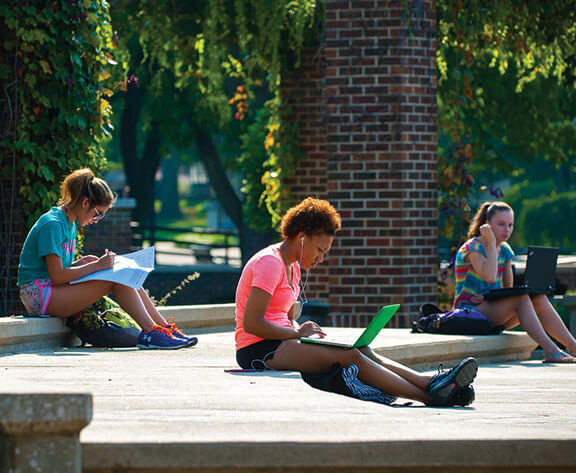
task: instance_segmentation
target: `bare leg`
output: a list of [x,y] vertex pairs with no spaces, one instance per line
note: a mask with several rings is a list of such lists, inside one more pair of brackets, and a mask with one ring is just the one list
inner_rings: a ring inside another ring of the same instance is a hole
[[547,296],[543,295],[539,295],[531,297],[534,308],[538,315],[543,326],[547,333],[559,341],[572,353],[576,352],[576,340],[572,335],[550,302]]
[[507,325],[516,314],[523,328],[544,350],[548,355],[555,354],[559,349],[558,347],[547,334],[542,325],[535,311],[529,296],[525,295],[506,298],[498,301],[484,302],[476,307],[477,309],[496,325]]
[[107,294],[113,293],[120,306],[137,322],[144,331],[149,331],[155,322],[148,313],[137,291],[130,287],[105,281],[99,281],[95,280],[77,284],[69,284],[54,286],[52,288],[52,296],[48,305],[47,312],[51,315],[61,318],[66,318],[83,310]]
[[430,376],[422,374],[395,361],[382,356],[374,352],[369,346],[359,348],[360,352],[373,361],[381,365],[424,390],[430,379]]
[[159,313],[156,307],[155,307],[148,294],[142,287],[138,292],[138,293],[149,315],[154,321],[158,325],[164,327],[167,323],[163,316]]
[[425,403],[429,400],[423,388],[431,377],[424,377],[418,382],[422,382],[423,386],[418,386],[391,370],[372,361],[355,349],[349,350],[324,346],[302,344],[296,340],[285,340],[285,346],[275,353],[273,359],[266,362],[269,367],[280,370],[295,370],[307,373],[319,373],[328,372],[335,362],[347,368],[350,364],[357,364],[359,371],[358,378],[364,383],[396,396],[415,400]]

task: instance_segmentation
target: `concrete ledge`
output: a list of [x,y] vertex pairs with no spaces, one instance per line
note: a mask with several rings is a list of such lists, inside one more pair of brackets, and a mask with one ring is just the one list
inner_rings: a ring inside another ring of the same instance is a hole
[[79,440],[79,432],[92,420],[92,396],[88,394],[54,393],[23,393],[17,394],[5,393],[0,395],[0,471],[5,472],[38,473],[48,471],[62,473],[81,473],[82,469],[81,447]]
[[527,360],[537,346],[536,342],[524,332],[504,332],[500,335],[486,336],[475,336],[428,334],[411,334],[405,329],[386,329],[384,333],[388,330],[397,330],[401,337],[393,337],[395,341],[392,347],[390,337],[378,336],[371,345],[372,349],[378,354],[392,359],[417,369],[433,369],[441,362],[448,364],[461,360],[463,356],[473,356],[481,363],[491,363],[505,361]]
[[12,434],[53,433],[57,434],[77,433],[90,422],[92,415],[92,398],[90,394],[86,393],[73,394],[69,393],[0,393],[0,432]]
[[[65,346],[79,345],[79,341],[66,326],[64,320],[53,317],[47,318],[16,316],[0,317],[0,355],[5,354],[25,352]],[[184,329],[196,329],[210,327],[233,327],[235,316],[235,304],[215,304],[213,305],[178,306],[160,307],[159,311],[165,317],[174,317],[180,327]]]
[[[434,369],[440,361],[448,364],[459,360],[464,356],[473,356],[483,363],[529,359],[530,355],[537,345],[525,332],[508,332],[495,336],[474,336],[427,334],[411,334],[408,329],[384,329],[372,343],[371,348],[378,354],[395,360],[418,369]],[[77,341],[63,320],[55,318],[28,318],[17,316],[0,319],[0,354],[6,354],[65,346],[78,345]],[[173,306],[158,308],[164,317],[174,317],[181,329],[191,331],[209,328],[232,329],[234,325],[235,304],[215,304],[217,305]],[[330,334],[355,340],[362,330],[358,328],[329,328]]]
[[533,440],[493,441],[489,440],[417,441],[391,441],[387,442],[329,443],[232,443],[216,444],[208,443],[168,445],[144,444],[83,444],[83,473],[129,473],[240,472],[269,472],[273,471],[310,473],[327,472],[401,472],[405,473],[466,471],[471,472],[567,472],[576,469],[576,440]]
[[66,326],[64,320],[56,318],[35,318],[19,316],[12,316],[10,317],[0,317],[0,354],[16,353],[20,352],[37,350],[67,345],[73,342],[74,338],[70,330]]
[[193,305],[179,306],[159,307],[158,310],[165,318],[170,317],[174,317],[179,327],[183,329],[189,329],[209,327],[217,327],[226,326],[233,327],[235,323],[235,303],[229,303],[227,304]]

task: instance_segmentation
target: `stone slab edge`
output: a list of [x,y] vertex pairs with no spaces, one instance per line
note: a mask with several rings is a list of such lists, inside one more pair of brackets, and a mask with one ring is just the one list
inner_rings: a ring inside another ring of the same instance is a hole
[[235,303],[230,303],[226,304],[193,305],[161,307],[157,308],[164,318],[173,317],[180,328],[185,329],[224,326],[233,326],[235,322]]
[[450,441],[406,441],[339,443],[298,443],[292,442],[258,443],[217,443],[145,444],[115,444],[87,443],[82,445],[84,473],[132,472],[161,471],[166,472],[213,468],[227,469],[281,467],[282,471],[290,469],[297,471],[331,468],[412,467],[461,467],[465,470],[472,468],[518,467],[576,468],[576,440],[554,440],[544,439],[512,440],[471,440],[463,441],[455,439]]
[[506,332],[496,336],[459,336],[437,335],[438,341],[431,341],[428,333],[426,341],[418,342],[418,335],[415,335],[413,343],[388,347],[373,347],[374,351],[379,354],[410,366],[415,369],[432,369],[437,367],[439,362],[448,363],[458,361],[467,356],[472,356],[482,363],[491,363],[503,361],[515,361],[529,359],[532,352],[539,345],[524,332]]
[[[16,316],[0,317],[0,355],[45,349],[63,346],[78,345],[79,342],[66,325],[64,320],[52,317],[44,318]],[[235,304],[214,304],[212,305],[180,306],[160,307],[159,311],[165,317],[174,317],[179,327],[186,329],[229,326],[233,328],[235,316]]]

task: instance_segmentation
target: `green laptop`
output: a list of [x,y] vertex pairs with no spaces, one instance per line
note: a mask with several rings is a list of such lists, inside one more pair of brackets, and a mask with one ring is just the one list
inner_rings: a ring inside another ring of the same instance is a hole
[[320,338],[306,337],[301,337],[300,341],[304,343],[308,343],[345,348],[358,348],[369,345],[383,328],[385,327],[395,314],[399,308],[401,304],[396,304],[382,307],[362,333],[354,343],[350,343],[350,341],[329,337]]

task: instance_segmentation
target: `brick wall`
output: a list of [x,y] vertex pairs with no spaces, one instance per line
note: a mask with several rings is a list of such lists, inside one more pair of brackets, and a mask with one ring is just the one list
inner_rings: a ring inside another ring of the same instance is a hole
[[[315,66],[309,63],[304,67],[300,84],[287,84],[286,93],[291,97],[300,96],[301,100],[294,99],[296,117],[307,117],[300,120],[301,134],[305,146],[312,147],[306,162],[301,164],[293,188],[297,195],[324,194],[342,214],[343,225],[327,264],[328,282],[317,292],[310,287],[308,298],[325,298],[327,287],[332,319],[336,324],[365,325],[381,304],[402,303],[401,311],[392,326],[407,326],[421,303],[436,300],[437,251],[436,64],[436,19],[432,0],[409,2],[411,31],[407,29],[406,12],[400,1],[327,1],[325,35],[315,67],[323,68],[325,79],[308,79]],[[322,169],[325,165],[326,192],[313,191],[323,180],[305,180],[310,169]],[[312,91],[308,95],[301,91],[308,83]],[[325,145],[318,136],[326,136]],[[320,104],[311,100],[320,97]]]
[[96,224],[88,225],[83,229],[84,233],[84,241],[83,254],[87,255],[91,254],[99,256],[107,249],[111,250],[118,254],[122,254],[132,251],[131,245],[132,233],[130,225],[132,218],[132,210],[135,206],[135,199],[119,198],[115,204],[106,216],[106,217]]
[[[307,158],[298,163],[295,175],[286,181],[296,203],[309,196],[326,199],[328,194],[326,174],[326,135],[323,122],[322,86],[325,70],[325,62],[320,47],[305,49],[302,54],[302,66],[294,72],[284,86],[283,91],[293,111],[291,118],[299,127],[299,135],[301,148],[306,154]],[[305,290],[307,295],[317,301],[328,302],[330,291],[328,269],[327,265],[322,265],[310,273]]]

